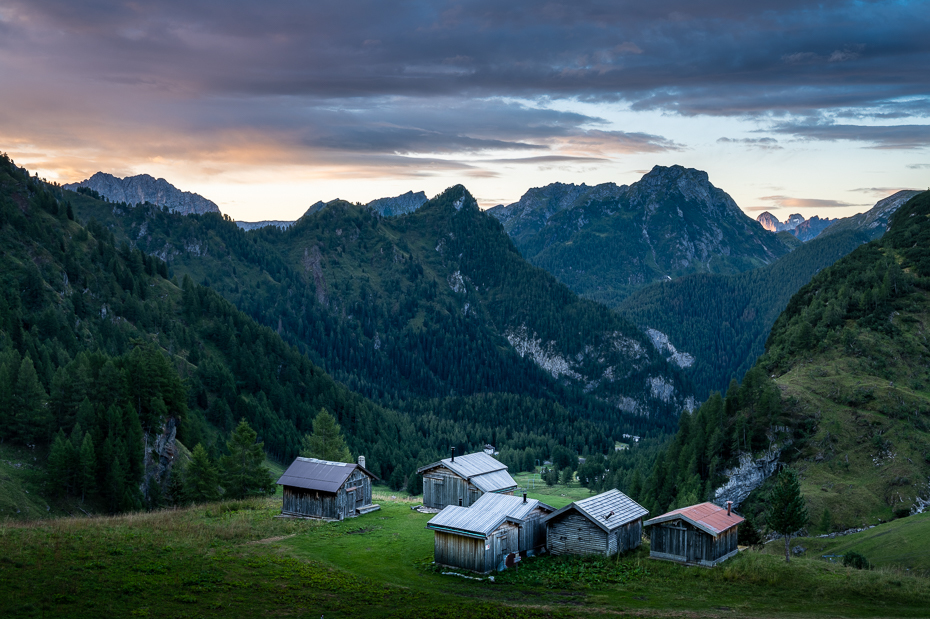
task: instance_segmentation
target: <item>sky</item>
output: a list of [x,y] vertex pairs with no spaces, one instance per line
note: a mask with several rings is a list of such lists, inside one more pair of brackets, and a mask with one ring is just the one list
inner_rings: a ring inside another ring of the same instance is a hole
[[529,188],[556,182],[631,184],[657,164],[700,168],[751,217],[766,209],[783,220],[791,213],[836,217],[861,212],[899,188],[930,188],[930,2],[743,0],[402,1],[214,0],[0,0],[0,150],[47,180],[63,183],[84,180],[99,170],[121,176],[147,173],[215,201],[223,212],[238,220],[296,219],[315,201],[339,198],[360,202],[422,189],[430,197],[460,182],[486,207],[514,202]]

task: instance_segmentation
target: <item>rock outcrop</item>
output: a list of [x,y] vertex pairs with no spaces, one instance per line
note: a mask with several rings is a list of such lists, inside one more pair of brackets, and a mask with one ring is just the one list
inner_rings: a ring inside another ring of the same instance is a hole
[[773,446],[759,457],[754,458],[751,454],[741,453],[739,457],[739,465],[725,471],[728,481],[722,486],[715,490],[713,502],[719,505],[723,505],[728,501],[733,501],[733,508],[738,508],[741,503],[758,487],[777,470],[778,460],[783,448],[791,443],[787,443],[782,446]]
[[177,420],[171,416],[163,425],[159,434],[146,436],[144,468],[144,476],[140,489],[147,500],[152,498],[154,486],[158,486],[158,495],[164,495],[167,489],[168,482],[179,454],[179,449],[176,443],[177,425]]
[[424,192],[415,192],[409,191],[399,196],[377,199],[368,203],[366,206],[381,215],[387,217],[411,213],[419,209],[428,200]]
[[99,172],[88,179],[77,183],[63,185],[65,189],[76,191],[80,186],[94,190],[101,196],[112,202],[123,202],[129,204],[149,203],[158,206],[165,206],[171,211],[183,214],[200,214],[220,211],[215,203],[195,193],[182,191],[161,178],[157,179],[146,174],[123,178],[119,178],[107,173]]

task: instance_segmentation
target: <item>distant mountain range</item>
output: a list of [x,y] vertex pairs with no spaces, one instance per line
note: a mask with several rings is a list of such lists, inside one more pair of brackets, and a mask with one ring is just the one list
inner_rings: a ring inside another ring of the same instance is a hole
[[[417,210],[428,200],[424,192],[415,192],[409,191],[399,196],[376,199],[364,205],[380,215],[386,217],[396,216],[411,213]],[[269,221],[248,222],[236,221],[237,225],[244,230],[250,230],[267,226],[274,226],[285,230],[296,222],[292,221]],[[319,200],[305,212],[305,216],[318,212],[330,204]],[[336,200],[331,202],[340,202]]]
[[742,212],[729,195],[711,184],[705,172],[678,166],[656,166],[639,181],[629,186],[608,183],[596,186],[556,184],[528,191],[517,203],[490,208],[488,212],[499,219],[521,252],[530,262],[547,270],[579,294],[614,306],[636,290],[652,282],[669,280],[693,273],[737,273],[770,263],[789,252],[793,246],[777,236],[769,233]]
[[74,191],[83,188],[94,191],[101,197],[111,202],[121,202],[133,205],[146,203],[168,207],[169,210],[183,214],[201,214],[209,212],[220,212],[218,206],[213,202],[195,193],[182,191],[162,178],[157,179],[147,174],[121,178],[102,172],[98,172],[91,177],[78,183],[65,184],[63,188]]
[[818,216],[814,216],[807,221],[801,214],[793,214],[789,216],[788,220],[784,222],[780,222],[776,216],[767,211],[761,214],[757,217],[757,221],[767,230],[774,232],[789,232],[801,240],[806,241],[813,239],[837,219],[822,218]]

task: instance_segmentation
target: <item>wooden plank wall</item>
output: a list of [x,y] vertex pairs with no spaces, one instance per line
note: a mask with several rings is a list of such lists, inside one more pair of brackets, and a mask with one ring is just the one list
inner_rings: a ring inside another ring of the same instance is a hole
[[483,493],[472,484],[445,467],[439,467],[423,473],[423,503],[425,507],[441,509],[449,505],[459,505],[459,499],[462,499],[462,505],[469,508]]
[[313,491],[288,486],[283,488],[283,512],[312,517],[338,519],[336,494]]
[[561,554],[605,554],[608,549],[608,541],[606,532],[588,519],[574,511],[570,511],[548,523],[547,536],[547,545],[549,552],[556,555]]
[[651,541],[651,551],[675,557],[687,562],[714,562],[737,549],[737,528],[733,527],[717,536],[713,536],[692,526],[688,523],[683,522],[678,525],[665,524],[655,525],[652,529],[650,537]]
[[485,549],[485,540],[468,537],[444,532],[434,531],[434,561],[439,564],[480,572],[491,571],[486,567],[488,553]]

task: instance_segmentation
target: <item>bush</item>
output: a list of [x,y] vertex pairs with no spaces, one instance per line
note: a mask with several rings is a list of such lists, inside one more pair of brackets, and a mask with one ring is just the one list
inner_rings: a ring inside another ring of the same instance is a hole
[[854,551],[850,551],[844,555],[843,562],[844,567],[852,567],[856,569],[861,569],[868,570],[872,569],[872,566],[864,555]]

